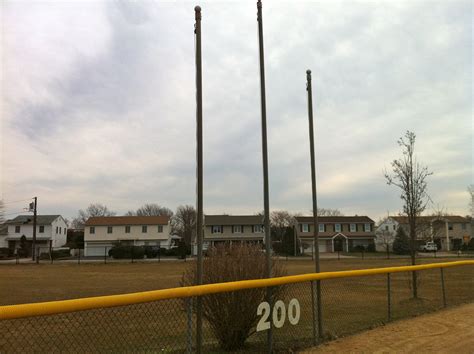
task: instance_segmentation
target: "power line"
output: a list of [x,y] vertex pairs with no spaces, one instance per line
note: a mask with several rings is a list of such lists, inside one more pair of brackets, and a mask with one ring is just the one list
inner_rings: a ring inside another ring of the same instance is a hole
[[1,201],[4,205],[7,204],[17,203],[20,202],[29,201],[33,199],[34,198],[31,198],[27,199],[19,200],[4,202],[6,201]]

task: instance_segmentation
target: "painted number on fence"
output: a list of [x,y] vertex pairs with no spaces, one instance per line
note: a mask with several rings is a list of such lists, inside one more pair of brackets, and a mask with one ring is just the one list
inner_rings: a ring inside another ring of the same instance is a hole
[[299,322],[300,316],[300,305],[297,299],[293,298],[295,299],[290,300],[288,307],[288,311],[286,311],[286,307],[284,302],[280,300],[276,301],[273,307],[273,311],[271,311],[270,305],[268,302],[264,302],[260,303],[257,309],[257,315],[262,316],[259,321],[257,325],[256,332],[263,331],[270,329],[271,324],[269,318],[271,313],[272,317],[274,328],[281,328],[284,324],[286,320],[286,316],[288,316],[288,320],[290,324],[295,325]]

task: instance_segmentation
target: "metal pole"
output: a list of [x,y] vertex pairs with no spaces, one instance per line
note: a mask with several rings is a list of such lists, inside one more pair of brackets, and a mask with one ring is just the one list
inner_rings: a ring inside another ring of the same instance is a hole
[[[257,16],[258,28],[259,50],[260,81],[261,95],[261,114],[262,136],[262,149],[263,171],[264,207],[264,223],[265,239],[266,261],[266,273],[268,279],[272,276],[271,249],[272,249],[271,244],[269,200],[268,165],[267,138],[266,109],[265,75],[264,58],[263,27],[262,4],[261,0],[257,0]],[[267,349],[270,354],[273,350],[273,332],[271,326],[267,333]],[[267,301],[272,309],[273,306],[271,292],[271,288],[267,288]]]
[[78,264],[80,264],[80,252],[78,252]]
[[387,273],[387,296],[388,314],[388,321],[391,321],[391,282],[390,273]]
[[187,300],[186,298],[187,318],[187,348],[186,353],[190,353],[189,354],[193,352],[192,349],[193,336],[192,331],[193,327],[192,310],[192,298],[188,298]]
[[312,312],[313,326],[312,324],[313,341],[313,345],[315,345],[317,344],[317,340],[316,327],[317,327],[316,320],[315,298],[314,280],[310,282],[311,286],[311,296]]
[[39,264],[39,260],[40,256],[39,258],[40,254],[40,246],[37,250],[36,259],[36,264]]
[[[107,246],[105,246],[104,255],[104,264],[108,263],[107,262]],[[80,253],[80,250],[79,251]]]
[[444,276],[444,272],[443,268],[440,268],[441,274],[441,282],[442,290],[443,302],[443,306],[446,307],[447,305],[446,296],[445,287]]
[[34,262],[35,258],[36,250],[35,251],[36,241],[36,236],[37,218],[37,197],[34,197],[34,208],[33,227],[32,246],[32,259]]
[[[196,124],[197,130],[196,134],[197,142],[197,149],[196,153],[197,163],[197,207],[196,205],[197,213],[196,231],[197,245],[197,277],[196,281],[197,285],[202,284],[203,270],[202,238],[203,226],[202,228],[203,220],[203,135],[202,112],[202,75],[201,30],[201,10],[200,6],[195,6],[195,53],[196,75]],[[197,303],[196,312],[197,316],[196,329],[196,349],[197,353],[202,353],[202,298],[197,296]]]
[[[309,130],[310,148],[311,167],[312,189],[313,222],[314,228],[314,235],[315,265],[316,274],[320,272],[319,243],[319,228],[318,224],[317,201],[316,179],[315,164],[314,132],[313,123],[312,89],[312,83],[311,72],[308,68],[306,72],[307,76],[307,85],[308,107]],[[321,291],[321,283],[319,279],[316,284],[317,296],[318,333],[318,334],[321,339],[323,335],[322,318]]]

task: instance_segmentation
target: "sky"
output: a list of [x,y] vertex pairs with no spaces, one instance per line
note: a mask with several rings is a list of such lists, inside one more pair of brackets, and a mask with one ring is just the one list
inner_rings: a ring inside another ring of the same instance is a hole
[[[181,204],[196,204],[196,123],[194,29],[194,2],[60,1],[2,1],[1,6],[1,116],[0,197],[4,200],[7,219],[19,214],[32,196],[37,196],[39,214],[59,214],[71,219],[91,203],[103,203],[120,215],[150,202],[174,209]],[[263,1],[270,202],[271,209],[310,214],[312,207],[306,83],[306,69],[312,70],[318,206],[338,209],[347,215],[367,215],[375,220],[401,211],[400,190],[385,183],[384,169],[390,170],[390,162],[402,155],[397,141],[408,129],[416,134],[415,153],[419,162],[434,172],[428,179],[428,191],[432,199],[427,212],[442,208],[451,214],[468,215],[469,196],[466,187],[473,182],[473,56],[472,1],[273,1]],[[259,60],[255,1],[226,2],[202,1],[203,109],[204,139],[204,213],[253,214],[263,209]]]

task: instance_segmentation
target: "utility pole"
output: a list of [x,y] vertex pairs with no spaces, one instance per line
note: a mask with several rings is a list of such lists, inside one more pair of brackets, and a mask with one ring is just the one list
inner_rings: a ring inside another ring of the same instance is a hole
[[[195,6],[195,46],[196,76],[196,111],[197,141],[197,208],[196,236],[197,240],[197,277],[196,282],[198,286],[202,284],[203,271],[202,246],[203,241],[202,236],[203,229],[202,225],[203,221],[203,152],[202,111],[202,70],[201,47],[201,10],[200,6]],[[196,342],[196,349],[197,353],[201,353],[202,349],[202,297],[197,297],[197,305]]]
[[[319,243],[319,231],[317,207],[316,175],[315,168],[314,136],[313,125],[312,87],[311,70],[306,70],[307,78],[308,111],[309,127],[310,150],[311,166],[312,190],[313,219],[314,231],[313,230],[314,237],[315,265],[316,274],[320,272]],[[319,338],[322,338],[322,325],[321,302],[321,285],[320,280],[317,280],[316,286],[317,298],[316,296],[317,304],[318,330]]]
[[36,257],[36,246],[35,248],[36,242],[36,238],[37,218],[37,197],[34,197],[34,202],[30,204],[30,212],[31,210],[31,204],[35,204],[33,206],[33,214],[34,212],[33,221],[33,228],[32,247],[32,260],[35,261]]
[[[261,0],[257,0],[257,16],[258,28],[259,48],[260,70],[261,102],[261,114],[262,136],[262,148],[263,170],[264,203],[264,224],[265,238],[266,260],[266,272],[267,278],[271,278],[272,274],[271,249],[271,243],[269,201],[268,168],[267,136],[266,113],[265,73],[264,64],[263,22],[262,9],[262,4]],[[267,348],[269,353],[273,352],[273,332],[271,326],[267,332]],[[272,292],[271,288],[267,288],[267,302],[273,307],[271,291]]]

